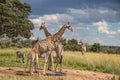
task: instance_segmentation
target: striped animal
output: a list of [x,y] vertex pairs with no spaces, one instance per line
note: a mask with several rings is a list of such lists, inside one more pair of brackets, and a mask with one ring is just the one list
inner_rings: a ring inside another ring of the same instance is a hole
[[24,52],[20,51],[17,51],[16,54],[16,62],[21,62],[21,59],[24,64],[24,57],[25,59]]

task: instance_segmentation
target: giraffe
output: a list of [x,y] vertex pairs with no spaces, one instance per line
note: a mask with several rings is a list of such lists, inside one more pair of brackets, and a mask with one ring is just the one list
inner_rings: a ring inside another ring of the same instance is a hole
[[[33,49],[31,49],[28,54],[27,56],[27,60],[25,70],[26,73],[26,69],[28,66],[30,64],[30,68],[29,71],[30,73],[33,68],[35,68],[35,70],[36,74],[38,71],[37,72],[38,64],[38,53],[35,53],[37,52]],[[33,65],[32,63],[33,60]],[[30,61],[30,63],[28,62]],[[29,63],[29,64],[28,65],[28,63]],[[31,74],[32,74],[32,73],[31,72]]]
[[33,69],[32,71],[34,61],[36,56],[39,56],[37,55],[39,54],[40,55],[44,53],[45,53],[45,60],[43,72],[44,76],[46,73],[46,63],[48,62],[48,58],[49,56],[55,48],[54,46],[56,41],[58,41],[62,36],[65,30],[68,29],[72,31],[73,31],[72,27],[70,23],[66,23],[68,24],[64,24],[62,28],[56,33],[52,36],[50,36],[42,40],[39,40],[39,41],[35,43],[34,47],[31,49],[34,51],[33,54],[38,54],[36,55],[35,56],[32,60],[31,58],[31,60],[30,64],[31,62],[30,66],[31,64],[30,70],[30,74],[33,74]]
[[83,42],[82,40],[80,41],[81,45],[81,50],[83,56],[86,51],[86,46]]
[[[46,27],[45,22],[42,22],[40,27],[39,30],[42,30],[43,29],[46,36],[46,37],[51,36],[52,36],[52,34],[48,32],[48,31]],[[52,59],[50,58],[52,58],[50,54],[49,58],[48,69],[49,71],[50,69],[50,68],[52,65]]]
[[[55,44],[55,51],[57,56],[57,60],[58,60],[56,67],[55,66],[55,71],[56,69],[59,61],[60,67],[60,72],[62,69],[61,68],[62,64],[61,66],[62,61],[62,57],[63,53],[62,55],[63,51],[63,46],[61,42],[59,41],[58,40]],[[43,29],[46,36],[46,37],[51,36],[53,35],[48,31],[46,26],[45,23],[42,22],[41,26],[40,26],[39,30],[42,30]],[[49,59],[50,63],[49,62],[48,71],[50,68],[49,67],[53,66],[52,65],[51,59]],[[50,56],[49,58],[51,58]],[[51,56],[52,56],[52,55],[51,54]]]

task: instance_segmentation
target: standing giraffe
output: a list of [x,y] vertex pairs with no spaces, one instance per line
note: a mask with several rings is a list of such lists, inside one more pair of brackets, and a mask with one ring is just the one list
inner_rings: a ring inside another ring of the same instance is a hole
[[[31,70],[33,70],[34,67],[35,71],[35,72],[39,72],[37,71],[38,67],[38,54],[39,56],[38,51],[35,51],[35,49],[31,49],[31,52],[30,50],[27,56],[27,60],[25,69],[25,73],[28,66],[30,64],[30,67],[29,72],[31,72]],[[30,73],[30,75],[31,74],[33,73]],[[35,46],[35,43],[34,44]],[[29,63],[29,62],[30,62],[30,63]]]
[[83,42],[82,40],[80,41],[81,45],[81,50],[83,56],[86,51],[86,46]]
[[55,48],[55,42],[59,40],[60,40],[61,37],[66,29],[68,29],[72,31],[73,31],[72,27],[70,23],[66,23],[68,24],[64,24],[62,28],[55,34],[52,36],[47,37],[46,39],[40,40],[36,43],[32,49],[34,52],[32,53],[36,56],[32,58],[34,59],[31,59],[31,63],[30,66],[31,64],[30,70],[30,74],[33,74],[33,70],[32,70],[35,58],[35,57],[39,56],[34,54],[39,54],[40,55],[44,53],[45,53],[45,60],[43,73],[45,76],[46,72],[46,63],[48,62],[48,58],[49,56]]
[[[57,60],[58,60],[56,67],[55,66],[55,71],[56,69],[59,61],[60,66],[60,70],[61,72],[61,68],[62,64],[61,66],[62,60],[63,50],[63,46],[61,42],[59,41],[58,40],[55,44],[55,51],[57,56]],[[46,37],[51,36],[53,35],[48,31],[46,26],[45,23],[42,23],[39,29],[40,30],[42,30],[43,29],[46,36]],[[50,63],[49,61],[48,71],[52,65],[52,61],[50,56],[49,58]],[[51,56],[53,55],[49,55]]]

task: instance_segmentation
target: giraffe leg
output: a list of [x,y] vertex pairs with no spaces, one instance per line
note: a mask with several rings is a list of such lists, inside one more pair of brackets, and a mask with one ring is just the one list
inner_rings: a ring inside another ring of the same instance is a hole
[[59,60],[57,56],[56,59],[55,71],[57,70],[57,67],[59,63]]
[[34,63],[31,59],[30,64],[30,75],[34,74],[33,73],[33,63]]
[[50,54],[48,58],[48,70],[51,70],[52,63],[51,54]]
[[49,55],[50,55],[52,51],[48,51],[45,55],[45,59],[44,68],[43,74],[46,75],[46,65],[48,61]]
[[30,63],[30,75],[34,74],[33,73],[33,69],[35,57],[35,53],[32,53]]
[[54,60],[52,55],[51,57],[51,62],[53,72],[55,69],[54,64]]
[[35,68],[35,72],[38,73],[40,72],[37,71],[38,67],[38,54],[36,54],[35,59],[35,66],[34,64]]
[[84,52],[82,50],[82,55],[84,55]]
[[[28,56],[27,58],[27,59],[25,70],[26,73],[26,70],[28,66],[29,61],[29,57]],[[29,56],[29,54],[27,55]]]
[[60,73],[62,70],[62,60],[63,56],[61,54],[60,63]]

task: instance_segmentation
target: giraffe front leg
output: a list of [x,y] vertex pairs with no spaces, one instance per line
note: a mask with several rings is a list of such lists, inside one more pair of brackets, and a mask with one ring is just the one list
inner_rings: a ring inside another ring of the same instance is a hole
[[52,63],[50,62],[52,62],[51,55],[51,53],[48,58],[48,70],[51,70]]
[[46,66],[48,61],[49,53],[46,53],[45,56],[45,61],[44,66],[43,75],[46,75]]
[[33,73],[34,63],[35,57],[35,53],[32,53],[30,60],[30,75],[34,74]]
[[63,56],[61,54],[60,66],[60,73],[62,70],[62,64]]
[[26,69],[28,68],[29,58],[28,56],[27,60],[25,70],[25,72],[27,72]]
[[54,71],[55,70],[54,61],[53,56],[51,54],[51,58],[52,70]]

